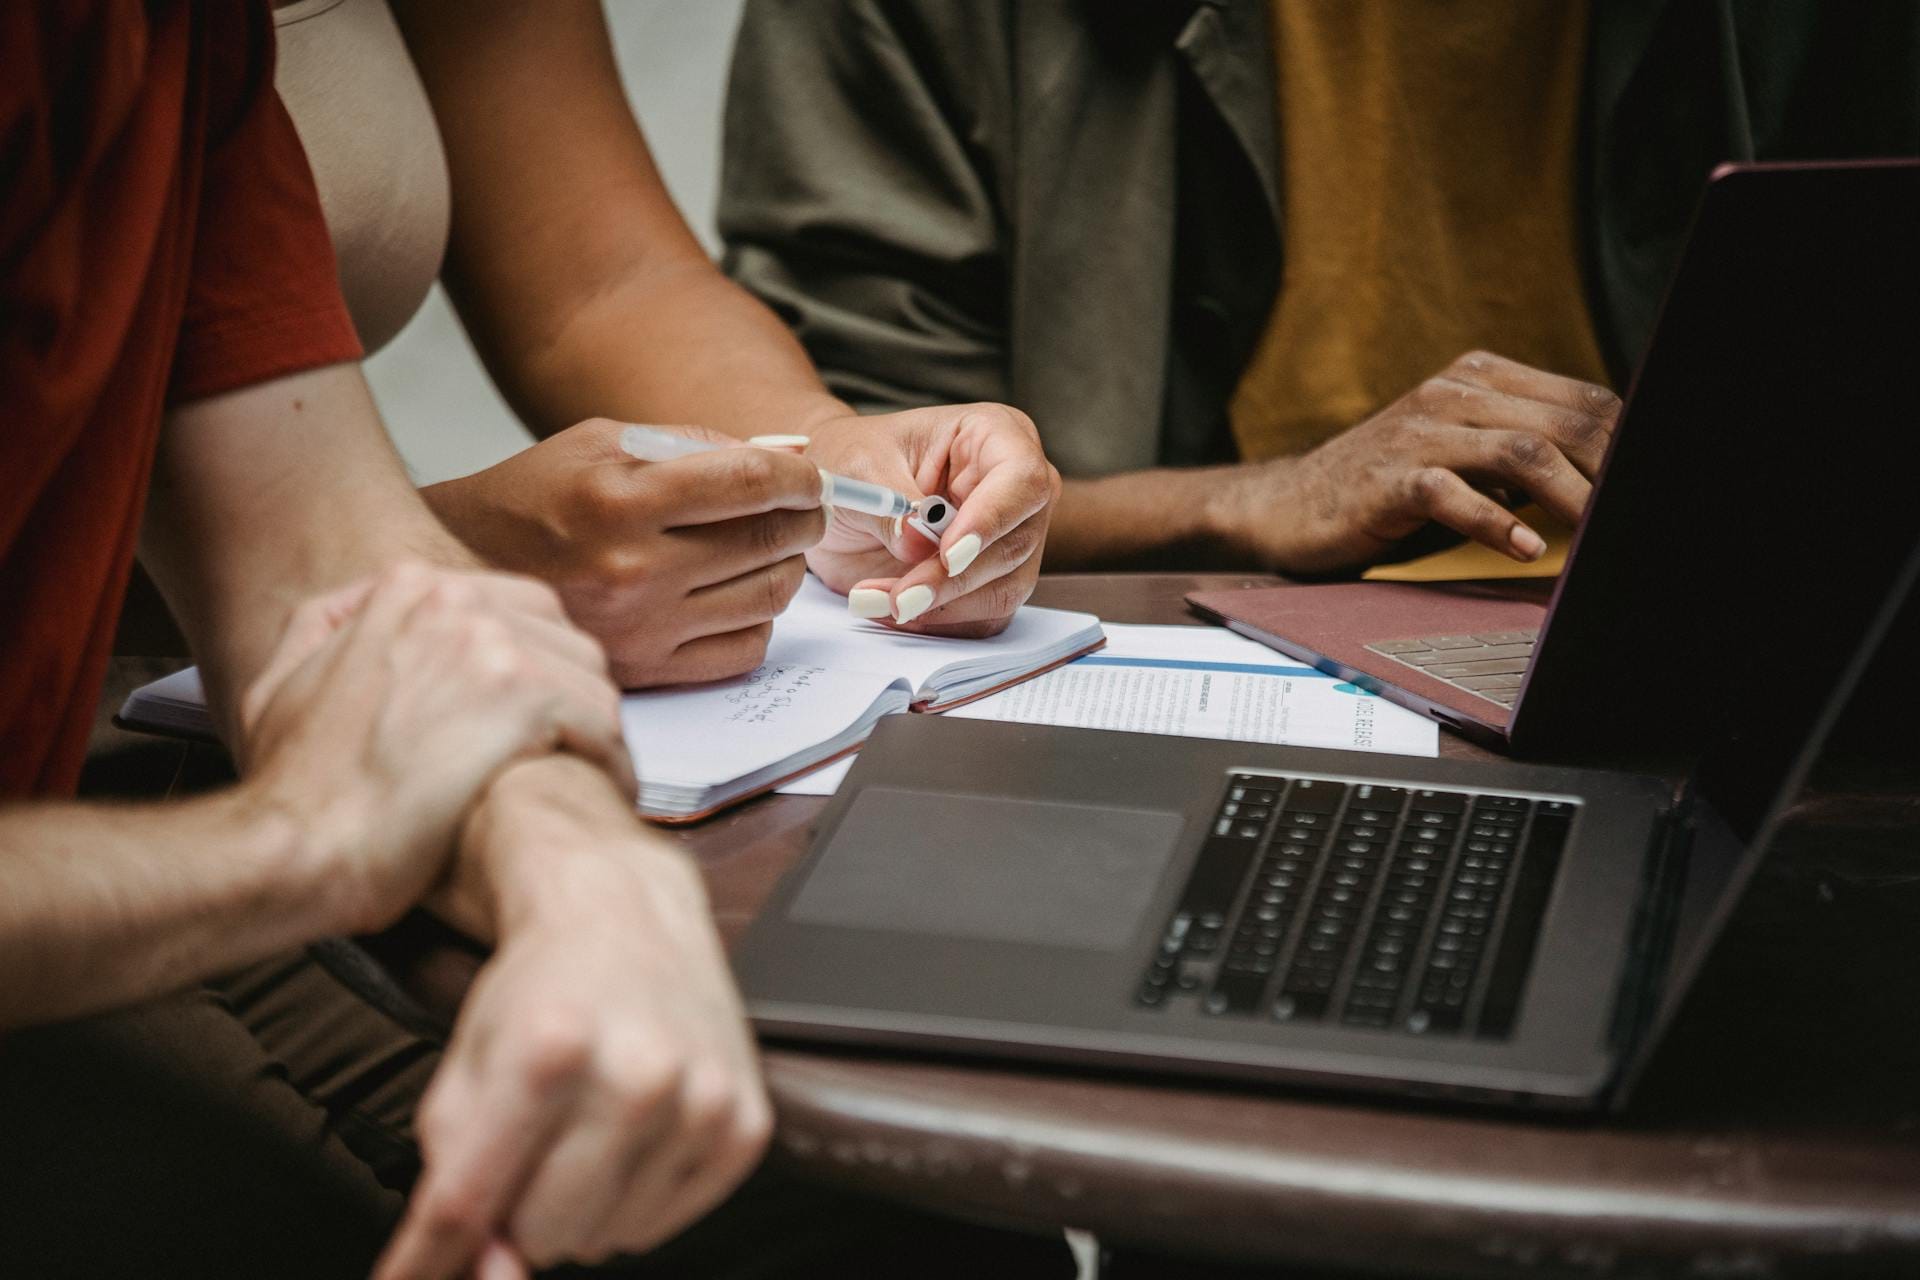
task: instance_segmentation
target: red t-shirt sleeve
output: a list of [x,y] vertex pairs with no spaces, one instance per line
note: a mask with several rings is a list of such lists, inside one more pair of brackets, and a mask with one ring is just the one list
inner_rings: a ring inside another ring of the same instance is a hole
[[211,50],[213,56],[251,67],[230,100],[208,102],[213,128],[205,159],[188,295],[167,398],[170,405],[184,403],[306,369],[360,358],[362,350],[339,288],[334,255],[308,163],[294,126],[273,86],[271,14],[262,3],[250,23],[222,24],[233,40],[251,47]]

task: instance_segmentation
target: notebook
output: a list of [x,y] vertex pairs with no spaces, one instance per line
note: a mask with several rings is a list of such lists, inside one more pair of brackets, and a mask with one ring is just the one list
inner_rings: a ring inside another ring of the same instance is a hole
[[[623,701],[623,727],[642,779],[640,811],[661,822],[692,822],[812,771],[859,748],[881,716],[907,711],[938,712],[981,698],[1093,651],[1106,642],[1099,620],[1090,614],[1026,606],[996,638],[969,640],[911,635],[849,617],[844,599],[810,575],[774,630],[766,659],[756,671],[732,680],[629,694]],[[125,727],[203,738],[214,732],[197,671],[191,668],[133,691],[119,712]]]

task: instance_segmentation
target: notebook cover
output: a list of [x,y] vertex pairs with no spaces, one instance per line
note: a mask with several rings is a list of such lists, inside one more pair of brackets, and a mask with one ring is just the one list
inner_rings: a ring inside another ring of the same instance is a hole
[[965,697],[939,703],[925,700],[911,704],[909,710],[916,713],[938,714],[988,697],[1078,660],[1107,646],[1107,639],[1103,634],[1098,640],[1082,649],[1042,666],[1016,675],[998,684]]
[[[646,821],[665,826],[681,826],[697,823],[752,799],[772,791],[849,756],[865,746],[864,739],[818,761],[810,763],[774,781],[693,814],[664,816],[641,812]],[[923,702],[911,704],[908,709],[913,713],[937,714],[995,694],[1079,659],[1104,647],[1108,640],[1103,636],[1095,643],[1046,665],[1017,675],[997,685],[964,698],[938,704]]]

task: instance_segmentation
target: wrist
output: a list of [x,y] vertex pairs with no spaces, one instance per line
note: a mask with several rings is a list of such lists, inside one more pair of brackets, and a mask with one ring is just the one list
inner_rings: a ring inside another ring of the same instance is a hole
[[359,861],[349,855],[359,846],[341,809],[333,806],[320,819],[289,803],[269,784],[250,778],[208,800],[217,807],[216,828],[238,832],[242,857],[251,873],[248,891],[267,911],[290,906],[302,916],[300,933],[311,938],[363,932],[384,915],[377,890],[358,873]]
[[784,428],[794,434],[809,435],[831,422],[858,417],[854,409],[836,397],[823,391],[799,397],[792,415],[780,415]]
[[482,565],[513,571],[524,571],[517,548],[538,544],[528,540],[533,531],[521,529],[518,513],[502,509],[490,497],[479,480],[486,472],[428,485],[418,492],[435,519]]
[[1276,459],[1255,463],[1245,463],[1193,473],[1204,482],[1204,493],[1195,506],[1196,536],[1221,563],[1275,573],[1288,558],[1276,549],[1300,516],[1300,504],[1294,492],[1298,459]]
[[477,930],[499,937],[546,920],[577,920],[635,892],[644,881],[682,882],[697,889],[699,878],[690,861],[664,838],[646,828],[630,806],[597,769],[577,759],[555,756],[514,766],[497,778],[467,821],[460,842],[456,889],[466,900]]

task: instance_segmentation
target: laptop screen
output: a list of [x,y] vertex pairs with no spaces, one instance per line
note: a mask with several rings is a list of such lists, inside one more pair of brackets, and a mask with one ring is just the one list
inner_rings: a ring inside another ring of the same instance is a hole
[[[1910,666],[1896,649],[1920,647],[1914,580],[1920,576],[1920,421],[1909,373],[1920,336],[1920,161],[1745,166],[1721,171],[1710,186],[1586,518],[1535,666],[1553,680],[1552,648],[1565,646],[1549,712],[1589,714],[1598,736],[1692,759],[1696,820],[1661,1003],[1629,1073],[1636,1074],[1680,1004],[1851,695],[1870,702],[1882,691],[1856,683],[1880,650],[1890,677]],[[1683,539],[1690,552],[1677,572],[1672,548]]]
[[1751,838],[1820,710],[1920,534],[1920,417],[1910,372],[1920,340],[1920,162],[1726,169],[1711,183],[1551,609],[1513,728],[1522,749],[1709,761],[1712,801],[1742,838]]

